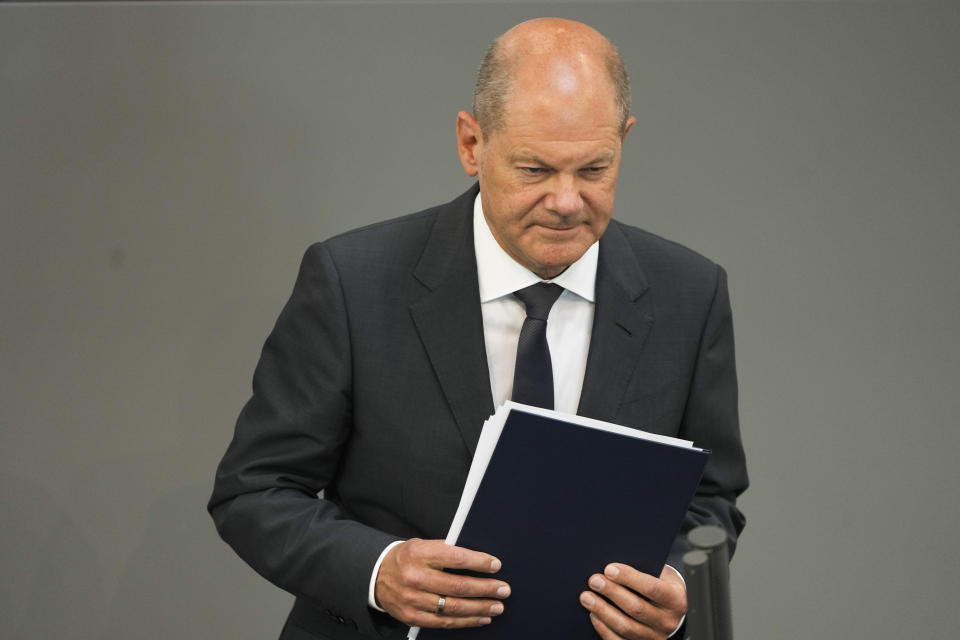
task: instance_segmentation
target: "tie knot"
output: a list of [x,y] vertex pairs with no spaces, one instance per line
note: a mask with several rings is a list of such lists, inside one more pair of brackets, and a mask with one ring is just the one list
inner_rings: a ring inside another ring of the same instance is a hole
[[525,306],[527,317],[546,321],[548,315],[553,305],[563,291],[563,287],[556,284],[541,282],[517,291],[513,293]]

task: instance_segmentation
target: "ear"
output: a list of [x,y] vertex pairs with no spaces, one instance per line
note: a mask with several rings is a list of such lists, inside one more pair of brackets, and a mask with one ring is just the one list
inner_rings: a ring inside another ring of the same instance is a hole
[[621,136],[621,143],[625,140],[630,130],[636,121],[635,117],[631,115],[628,119],[625,125],[623,132]]
[[461,163],[465,171],[469,176],[474,177],[479,173],[479,162],[483,144],[482,134],[477,120],[469,113],[465,111],[458,112],[456,129],[458,151]]

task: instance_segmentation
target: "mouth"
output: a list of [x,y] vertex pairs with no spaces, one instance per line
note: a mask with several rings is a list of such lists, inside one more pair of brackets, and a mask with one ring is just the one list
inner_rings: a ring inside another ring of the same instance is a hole
[[567,233],[573,231],[577,229],[577,225],[567,225],[545,224],[538,225],[541,229],[549,233]]
[[577,216],[545,216],[543,220],[532,221],[532,224],[547,229],[560,231],[571,230],[581,225],[583,221]]

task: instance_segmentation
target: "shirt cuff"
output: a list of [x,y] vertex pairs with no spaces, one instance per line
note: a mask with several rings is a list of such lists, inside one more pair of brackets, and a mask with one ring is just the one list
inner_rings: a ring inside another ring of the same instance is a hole
[[[676,628],[674,630],[667,638],[672,638],[678,632],[685,622],[686,614],[684,614]],[[674,571],[680,579],[683,584],[685,591],[686,589],[686,584],[684,579],[681,573],[676,569],[670,565],[664,565]]]
[[376,603],[375,594],[375,585],[381,564],[388,552],[397,545],[403,542],[403,540],[399,540],[390,544],[382,551],[373,568],[368,589],[368,606],[378,611],[386,613],[387,612]]

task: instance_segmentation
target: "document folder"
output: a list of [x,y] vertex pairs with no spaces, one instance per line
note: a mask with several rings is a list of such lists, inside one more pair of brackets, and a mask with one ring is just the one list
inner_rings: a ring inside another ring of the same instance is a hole
[[[597,636],[579,599],[590,575],[601,571],[609,562],[622,562],[651,575],[659,575],[700,479],[709,452],[677,440],[555,412],[509,403],[486,424],[448,543],[492,554],[502,561],[502,570],[494,576],[511,584],[512,595],[504,601],[505,611],[485,627],[455,630],[411,629],[410,637],[425,640],[528,640],[532,638],[594,640]],[[493,447],[483,470],[483,450]],[[471,501],[471,481],[477,486]]]

